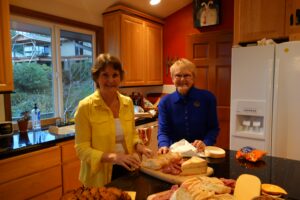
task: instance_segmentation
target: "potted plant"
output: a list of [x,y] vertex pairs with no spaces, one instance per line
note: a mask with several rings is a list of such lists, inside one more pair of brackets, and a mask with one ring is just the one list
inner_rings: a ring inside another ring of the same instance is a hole
[[30,115],[29,111],[25,111],[21,113],[21,118],[17,120],[18,125],[19,129],[19,130],[22,134],[22,132],[27,132],[28,128],[28,122],[30,119]]

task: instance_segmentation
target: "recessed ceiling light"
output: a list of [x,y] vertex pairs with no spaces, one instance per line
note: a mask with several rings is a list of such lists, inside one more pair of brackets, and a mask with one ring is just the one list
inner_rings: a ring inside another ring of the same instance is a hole
[[161,0],[150,0],[150,4],[152,5],[156,5],[160,3]]

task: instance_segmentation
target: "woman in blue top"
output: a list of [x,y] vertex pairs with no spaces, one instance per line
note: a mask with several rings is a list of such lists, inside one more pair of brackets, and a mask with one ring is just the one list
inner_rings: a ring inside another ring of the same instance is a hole
[[219,126],[216,107],[216,98],[212,93],[206,90],[198,89],[194,87],[195,73],[196,66],[187,59],[182,58],[175,62],[170,69],[172,80],[176,88],[176,91],[163,97],[159,103],[158,110],[159,115],[158,118],[159,122],[158,139],[159,153],[163,154],[169,152],[169,146],[182,139],[185,139],[195,146],[199,152],[204,150],[205,146],[214,145],[219,132]]

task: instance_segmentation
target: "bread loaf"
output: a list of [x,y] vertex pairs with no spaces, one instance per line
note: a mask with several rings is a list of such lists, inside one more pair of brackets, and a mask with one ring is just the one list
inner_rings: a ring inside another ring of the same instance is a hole
[[147,168],[155,170],[159,170],[160,169],[164,166],[168,165],[173,162],[175,162],[182,159],[182,157],[179,153],[170,152],[166,154],[160,154],[152,158],[146,158],[144,157],[141,163],[141,166]]
[[202,176],[200,177],[194,177],[187,180],[183,182],[179,188],[173,194],[170,200],[224,200],[234,200],[234,196],[228,193],[232,192],[230,187],[225,186],[223,182],[219,179],[215,177],[210,177]]

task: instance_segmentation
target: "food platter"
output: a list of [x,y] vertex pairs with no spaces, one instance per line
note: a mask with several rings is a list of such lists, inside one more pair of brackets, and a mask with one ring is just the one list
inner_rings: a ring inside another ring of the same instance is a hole
[[186,175],[188,176],[176,175],[168,174],[164,173],[159,170],[155,170],[143,167],[141,167],[140,170],[142,172],[149,175],[164,181],[174,184],[180,184],[186,180],[193,177],[198,176],[209,176],[213,174],[213,168],[209,167],[207,167],[207,172],[203,174],[197,175]]

